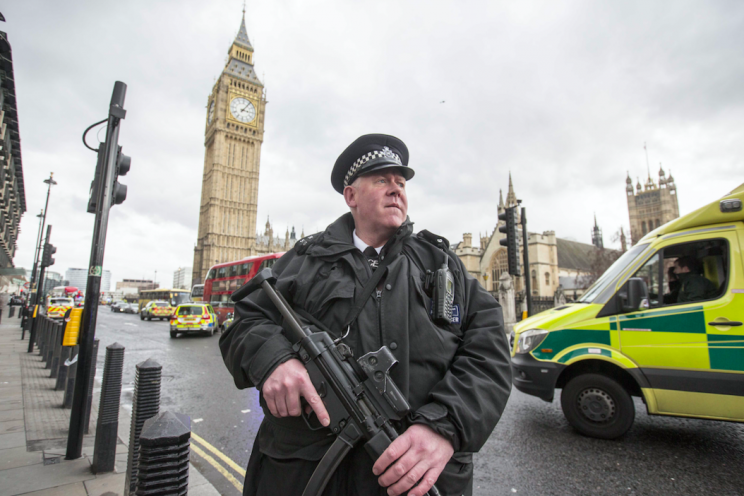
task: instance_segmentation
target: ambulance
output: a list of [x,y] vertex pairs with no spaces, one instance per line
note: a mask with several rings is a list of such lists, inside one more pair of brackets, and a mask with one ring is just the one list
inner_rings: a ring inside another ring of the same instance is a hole
[[743,184],[725,197],[651,231],[614,263],[578,301],[532,316],[517,324],[511,336],[513,383],[518,390],[551,402],[559,388],[562,409],[569,424],[582,435],[606,439],[620,438],[632,426],[635,416],[634,397],[641,398],[649,414],[744,422],[744,188]]
[[53,296],[48,298],[46,310],[48,319],[63,319],[68,309],[74,308],[74,303],[73,298]]

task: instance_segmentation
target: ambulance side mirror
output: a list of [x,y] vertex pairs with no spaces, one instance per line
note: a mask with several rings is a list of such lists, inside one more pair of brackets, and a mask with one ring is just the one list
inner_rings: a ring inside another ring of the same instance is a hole
[[648,289],[645,281],[641,278],[637,277],[633,277],[626,282],[618,293],[619,306],[623,313],[627,313],[649,308],[649,302]]

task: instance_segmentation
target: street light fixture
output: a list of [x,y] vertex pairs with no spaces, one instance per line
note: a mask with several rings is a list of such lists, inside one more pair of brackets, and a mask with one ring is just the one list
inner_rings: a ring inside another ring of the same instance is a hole
[[[34,263],[32,272],[31,283],[27,297],[27,308],[29,304],[34,305],[38,302],[38,297],[39,291],[37,281],[37,273],[39,261],[39,257],[41,254],[41,246],[42,240],[41,236],[44,229],[48,207],[51,188],[52,186],[57,184],[57,182],[53,180],[53,172],[50,172],[50,176],[42,182],[48,185],[48,187],[44,209],[37,215],[41,220],[35,248]],[[25,336],[25,331],[25,326],[22,335],[22,340]],[[26,320],[27,325],[31,320]],[[30,301],[33,293],[33,301]]]
[[43,208],[37,216],[35,216],[39,218],[39,227],[35,246],[34,259],[34,263],[32,267],[32,276],[31,280],[32,282],[29,287],[29,291],[25,293],[26,306],[28,304],[33,287],[32,283],[35,277],[35,269],[38,259],[39,248],[42,230],[42,220],[44,216],[44,212]]

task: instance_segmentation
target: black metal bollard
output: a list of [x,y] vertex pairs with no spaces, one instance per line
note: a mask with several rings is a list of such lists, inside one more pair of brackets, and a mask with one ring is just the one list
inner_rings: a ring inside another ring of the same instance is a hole
[[10,318],[14,317],[15,312],[15,308],[16,307],[12,306],[10,307],[9,308],[9,313],[8,317]]
[[71,355],[72,347],[68,346],[63,346],[60,353],[59,364],[57,375],[57,379],[54,390],[56,391],[60,391],[65,389],[69,367],[65,362],[70,359]]
[[162,366],[151,358],[136,365],[135,387],[133,399],[127,471],[125,481],[124,495],[134,494],[137,485],[140,436],[144,422],[158,414],[159,410]]
[[70,359],[75,361],[68,366],[67,377],[63,402],[63,408],[72,408],[72,403],[74,391],[74,387],[77,374],[77,356],[79,352],[79,346],[74,346],[70,354],[72,358]]
[[[38,350],[39,354],[43,357],[43,350],[45,342],[45,335],[44,320],[41,316],[37,316],[37,318],[33,319],[32,326],[33,331],[35,326],[35,332],[33,332],[33,341]],[[36,324],[34,327],[34,323]]]
[[125,347],[116,342],[106,347],[106,353],[101,392],[92,468],[95,474],[114,471],[117,439],[119,410]]
[[[37,316],[37,318],[33,319],[32,326],[33,331],[35,326],[35,332],[33,332],[33,337],[34,345],[38,348],[39,355],[43,356],[44,338],[45,337],[44,322],[43,318],[41,316]],[[36,324],[34,327],[34,323]]]
[[54,349],[55,336],[57,331],[57,326],[56,322],[50,321],[47,320],[47,336],[44,353],[45,368],[50,369],[51,367],[52,357]]
[[190,418],[185,415],[181,415],[166,411],[148,420],[144,425],[140,440],[140,454],[136,495],[140,496],[161,495],[187,495],[190,447]]
[[97,338],[93,343],[92,355],[90,359],[90,379],[88,383],[89,385],[87,393],[85,408],[85,417],[84,422],[85,430],[85,434],[89,434],[89,426],[92,404],[93,388],[96,369],[97,357],[99,342]]
[[40,350],[40,354],[42,357],[42,361],[46,362],[48,352],[50,337],[50,333],[51,329],[50,322],[47,318],[43,317],[40,320],[39,324],[41,324],[41,331],[40,335],[41,341],[39,346]]
[[51,369],[50,378],[57,378],[59,368],[60,364],[60,360],[62,348],[62,341],[64,333],[64,324],[58,324],[54,339],[52,355],[51,360]]

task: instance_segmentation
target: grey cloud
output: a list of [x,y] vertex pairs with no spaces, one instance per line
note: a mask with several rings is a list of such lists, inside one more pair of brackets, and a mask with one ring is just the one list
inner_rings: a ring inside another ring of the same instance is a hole
[[[259,191],[258,230],[269,215],[277,233],[293,225],[307,233],[322,228],[346,209],[342,198],[330,189],[329,174],[336,157],[356,136],[372,131],[398,135],[407,142],[417,176],[409,183],[410,213],[418,228],[428,228],[457,242],[463,233],[493,230],[499,189],[506,191],[509,171],[529,213],[531,231],[554,229],[558,235],[588,242],[594,210],[609,242],[610,233],[628,223],[624,192],[626,171],[634,178],[647,175],[643,143],[647,141],[653,178],[660,162],[673,171],[679,188],[681,212],[691,211],[743,182],[743,146],[738,129],[744,113],[740,48],[744,43],[744,7],[738,2],[394,2],[288,1],[249,4],[247,19],[259,77],[266,80],[268,99]],[[127,201],[113,210],[105,263],[117,279],[155,273],[164,281],[166,272],[192,263],[201,188],[206,101],[240,22],[239,1],[138,1],[115,4],[82,0],[74,2],[19,1],[3,8],[15,58],[28,212],[23,220],[17,265],[29,266],[36,232],[35,215],[44,203],[43,179],[52,170],[61,178],[49,210],[59,244],[58,271],[87,264],[92,216],[83,211],[96,157],[79,143],[83,128],[105,116],[113,82],[118,78],[130,84],[120,144],[133,159]]]

